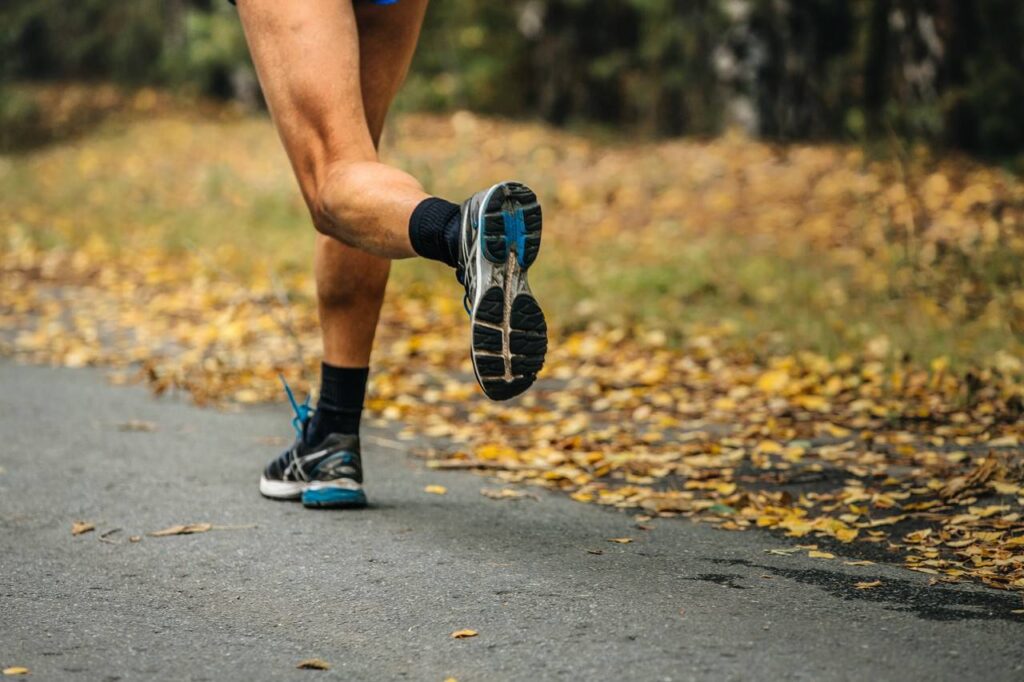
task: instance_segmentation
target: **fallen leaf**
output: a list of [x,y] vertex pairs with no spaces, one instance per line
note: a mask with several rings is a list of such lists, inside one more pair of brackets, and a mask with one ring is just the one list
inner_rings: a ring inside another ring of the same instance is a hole
[[299,662],[295,667],[301,669],[322,670],[328,670],[331,668],[330,664],[323,660],[318,658],[311,658]]
[[865,566],[874,565],[875,562],[867,560],[857,560],[853,561],[843,561],[844,565],[855,566]]
[[879,586],[882,584],[881,580],[877,580],[873,581],[863,581],[855,583],[855,588],[861,590],[865,590],[874,588]]
[[31,672],[28,668],[20,666],[13,666],[2,669],[2,674],[6,676],[16,676],[27,675]]
[[765,553],[774,555],[783,556],[789,556],[795,553],[802,551],[802,548],[798,547],[791,548],[787,548],[781,549],[777,548],[769,549],[764,550]]
[[129,542],[134,543],[140,542],[142,539],[142,537],[138,535],[134,535],[129,537]]
[[485,488],[480,491],[482,495],[491,499],[501,500],[502,499],[515,499],[530,498],[537,499],[536,496],[521,490],[510,488],[495,489],[489,488]]
[[161,537],[177,535],[184,535],[208,532],[213,529],[213,525],[209,523],[192,523],[194,524],[176,525],[160,530],[146,533],[152,537]]
[[432,484],[424,487],[424,492],[432,494],[441,495],[445,495],[447,492],[447,487],[440,485]]
[[157,424],[151,421],[137,420],[130,420],[128,421],[117,423],[118,430],[126,432],[153,432],[157,430]]
[[612,538],[607,541],[609,542],[621,544],[626,544],[630,543],[634,540],[629,537],[621,537],[617,538]]
[[809,550],[808,553],[808,557],[811,558],[829,559],[833,559],[836,557],[831,553],[822,551],[814,550]]
[[605,552],[604,551],[600,549],[587,549],[586,551],[591,554],[597,555],[601,555]]
[[452,633],[450,637],[457,639],[469,638],[478,636],[478,632],[474,630],[470,629],[460,629]]
[[90,522],[82,521],[74,521],[72,525],[71,532],[74,537],[94,530],[95,528],[95,524]]

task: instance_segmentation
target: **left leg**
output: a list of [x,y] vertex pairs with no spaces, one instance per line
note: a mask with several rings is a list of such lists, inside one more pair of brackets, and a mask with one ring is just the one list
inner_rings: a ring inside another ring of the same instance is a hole
[[[317,176],[325,171],[325,163],[336,167],[371,163],[398,185],[376,218],[383,220],[407,203],[414,209],[420,196],[404,191],[417,184],[402,172],[376,163],[376,148],[389,106],[409,67],[427,1],[406,0],[390,8],[347,0],[314,0],[285,7],[265,5],[261,0],[239,0],[253,52],[266,88],[274,117],[315,221],[322,219],[316,208]],[[363,506],[366,500],[361,488],[361,461],[358,432],[369,357],[391,261],[326,235],[322,229],[317,236],[314,266],[324,347],[323,380],[320,401],[311,421],[300,417],[301,433],[295,444],[267,467],[260,483],[261,492],[270,497],[294,499],[301,494],[307,506]],[[323,41],[332,45],[330,53],[307,49]],[[305,51],[284,48],[295,41],[308,44]],[[316,91],[308,80],[318,75],[322,78]],[[324,41],[322,31],[338,39]],[[371,151],[365,151],[364,139],[372,144]],[[321,67],[310,72],[310,63]]]
[[[347,245],[321,233],[317,233],[314,266],[325,363],[336,367],[367,367],[390,267],[390,260]],[[396,5],[384,6],[363,2],[354,5],[359,39],[359,65],[361,89],[366,122],[374,147],[378,146],[389,108],[409,68],[427,4],[426,0],[404,0]]]

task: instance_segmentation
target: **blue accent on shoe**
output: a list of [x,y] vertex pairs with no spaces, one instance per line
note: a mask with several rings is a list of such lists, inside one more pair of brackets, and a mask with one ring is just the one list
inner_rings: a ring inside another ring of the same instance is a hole
[[332,454],[319,461],[308,473],[311,480],[316,479],[318,473],[322,468],[329,477],[333,467],[344,466],[355,467],[359,466],[356,459],[356,455],[352,452],[343,450]]
[[301,500],[304,506],[321,507],[365,507],[367,503],[366,494],[361,490],[352,490],[328,487],[303,491]]
[[308,394],[305,400],[302,404],[297,403],[292,390],[282,374],[278,375],[283,385],[290,403],[296,415],[292,420],[292,424],[301,440],[304,436],[304,427],[311,417],[314,410],[309,406],[311,396]]
[[516,246],[517,259],[521,267],[525,267],[524,261],[526,245],[526,229],[523,209],[519,205],[512,211],[505,210],[502,213],[505,229],[505,237],[507,248],[511,249],[513,242]]

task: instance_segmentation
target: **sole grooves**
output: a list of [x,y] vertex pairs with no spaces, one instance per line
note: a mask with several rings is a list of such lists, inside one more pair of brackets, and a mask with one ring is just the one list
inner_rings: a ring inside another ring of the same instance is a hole
[[[473,326],[473,357],[476,371],[486,395],[495,400],[504,400],[517,396],[532,385],[543,366],[547,348],[546,323],[542,311],[534,298],[527,294],[520,294],[513,301],[509,317],[509,330],[507,336],[499,329],[477,324]],[[484,299],[495,298],[502,291],[496,287],[485,293]],[[498,305],[487,310],[504,312],[499,298]],[[478,310],[477,319],[482,319]]]
[[503,291],[497,287],[493,287],[486,292],[480,302],[475,311],[475,318],[496,325],[500,325],[503,323],[504,311]]
[[[486,395],[493,400],[506,400],[521,394],[534,383],[538,372],[542,369],[547,349],[547,325],[540,307],[525,285],[525,274],[539,253],[543,218],[541,208],[533,191],[524,185],[510,182],[494,188],[483,209],[480,224],[480,246],[482,255],[487,261],[503,268],[505,277],[501,286],[493,286],[483,294],[472,313],[472,355],[477,378]],[[502,286],[513,287],[512,292],[525,290],[507,304]]]

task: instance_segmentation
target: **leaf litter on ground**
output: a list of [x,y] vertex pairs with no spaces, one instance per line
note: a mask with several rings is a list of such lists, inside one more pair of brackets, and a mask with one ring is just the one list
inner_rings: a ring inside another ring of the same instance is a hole
[[[814,538],[846,553],[860,547],[874,559],[899,557],[907,568],[951,580],[971,579],[999,589],[1024,590],[1024,362],[1007,345],[977,364],[956,368],[943,356],[924,362],[908,358],[892,338],[879,334],[825,354],[803,350],[779,351],[770,334],[743,338],[734,320],[689,322],[676,337],[646,323],[587,314],[561,327],[551,320],[551,345],[542,379],[532,392],[512,404],[488,404],[475,388],[466,349],[467,327],[452,286],[415,284],[385,305],[367,402],[367,421],[402,428],[400,441],[423,437],[452,444],[423,451],[432,468],[480,470],[507,485],[526,484],[562,491],[577,501],[644,513],[653,518],[688,517],[730,532],[762,528],[797,540]],[[203,406],[279,400],[278,373],[303,389],[316,374],[320,345],[312,280],[306,269],[283,269],[238,245],[182,251],[167,246],[166,225],[121,214],[127,196],[162,206],[167,216],[209,210],[209,188],[195,184],[195,173],[169,172],[159,184],[146,179],[144,157],[159,148],[172,167],[191,168],[217,138],[218,160],[235,175],[227,202],[245,208],[267,181],[284,194],[294,190],[267,123],[202,124],[171,117],[129,128],[123,138],[91,140],[30,155],[17,166],[46,196],[12,192],[0,209],[0,352],[38,363],[112,367],[121,381],[142,380],[155,392],[182,391]],[[443,141],[426,163],[448,168],[447,150],[487,139],[497,157],[532,169],[550,216],[587,226],[570,237],[553,232],[549,259],[568,252],[597,268],[597,245],[618,238],[633,260],[662,262],[665,241],[714,225],[729,225],[731,240],[777,244],[777,254],[809,252],[849,279],[822,279],[806,286],[842,315],[832,322],[840,331],[854,327],[844,302],[859,291],[904,292],[915,320],[966,333],[968,323],[1024,331],[1024,285],[996,291],[989,280],[953,268],[964,259],[982,268],[1024,259],[1024,183],[992,168],[959,160],[920,158],[910,176],[893,163],[870,161],[854,149],[827,146],[776,148],[740,139],[670,142],[643,150],[606,149],[574,136],[481,118],[410,117],[401,120],[397,160],[416,160],[424,136]],[[90,190],[87,201],[50,202],[70,166]],[[502,142],[517,136],[546,146],[557,161],[538,166],[516,152],[531,146]],[[782,294],[768,282],[753,294],[757,309]],[[487,177],[491,157],[460,169],[469,178]],[[603,270],[577,272],[586,288],[598,290]],[[681,170],[677,183],[664,183],[665,165]],[[900,267],[912,242],[913,268]],[[239,130],[260,143],[242,145]],[[168,152],[167,136],[182,143]],[[602,310],[581,300],[579,310]]]

